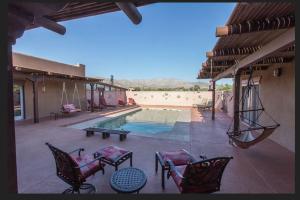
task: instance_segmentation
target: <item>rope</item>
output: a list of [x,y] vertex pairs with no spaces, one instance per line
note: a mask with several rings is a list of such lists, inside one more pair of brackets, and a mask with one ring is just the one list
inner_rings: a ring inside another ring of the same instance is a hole
[[62,89],[61,105],[62,107],[63,105],[64,94],[65,94],[67,105],[68,103],[68,98],[66,90],[65,82],[63,82]]
[[75,103],[75,94],[76,92],[77,96],[79,107],[81,110],[81,105],[80,101],[79,92],[77,87],[77,83],[75,82],[74,86],[73,97],[72,102]]

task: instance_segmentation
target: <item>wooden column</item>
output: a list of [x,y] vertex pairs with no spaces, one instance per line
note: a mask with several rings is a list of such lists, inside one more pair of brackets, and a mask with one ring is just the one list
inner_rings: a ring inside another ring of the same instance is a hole
[[216,119],[215,118],[215,81],[212,81],[212,120]]
[[2,150],[1,151],[1,156],[4,169],[2,172],[2,178],[4,185],[3,191],[10,193],[17,193],[18,188],[17,187],[17,179],[16,156],[15,138],[14,117],[13,89],[12,56],[12,43],[9,43],[7,47],[7,57],[8,61],[6,66],[1,66],[1,79],[4,80],[0,86],[0,90],[2,94],[1,103],[1,113],[0,111],[1,119],[1,146]]
[[240,91],[240,80],[241,70],[238,70],[236,74],[235,73],[234,82],[234,94],[233,99],[234,97],[234,113],[233,130],[235,132],[239,130],[239,109]]
[[34,123],[39,123],[39,116],[38,101],[38,80],[36,76],[34,76],[32,81],[33,93],[33,109],[34,119]]
[[12,45],[15,44],[17,38],[21,37],[25,29],[25,26],[22,21],[15,18],[9,14],[7,23],[8,27],[8,33],[5,33],[8,39],[7,44],[1,42],[3,49],[7,48],[7,62],[5,62],[5,66],[0,66],[0,76],[3,81],[0,85],[0,89],[2,96],[0,99],[1,110],[0,114],[1,118],[0,122],[1,134],[2,138],[0,139],[1,143],[1,151],[0,151],[4,170],[1,170],[1,177],[3,185],[2,191],[6,193],[18,193],[17,175],[16,158],[15,128],[14,117],[13,85],[13,74],[12,51]]
[[94,84],[92,83],[90,84],[91,90],[91,106],[90,104],[91,108],[91,112],[94,112]]

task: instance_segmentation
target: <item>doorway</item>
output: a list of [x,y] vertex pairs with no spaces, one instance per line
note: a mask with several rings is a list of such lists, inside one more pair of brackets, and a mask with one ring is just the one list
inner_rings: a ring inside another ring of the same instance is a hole
[[17,120],[23,120],[24,118],[24,91],[23,86],[18,84],[14,84],[13,88],[14,100],[14,119]]

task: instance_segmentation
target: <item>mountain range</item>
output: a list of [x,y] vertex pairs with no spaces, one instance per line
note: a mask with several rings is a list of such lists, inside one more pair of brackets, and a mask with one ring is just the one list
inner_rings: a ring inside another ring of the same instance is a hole
[[[144,88],[178,88],[182,87],[185,88],[189,88],[193,87],[197,85],[201,88],[208,88],[208,83],[197,81],[199,82],[190,82],[174,78],[157,78],[153,79],[140,79],[128,80],[124,79],[114,80],[114,84],[117,85],[124,87],[131,88],[137,87]],[[109,83],[110,83],[110,79],[105,79],[104,82]]]

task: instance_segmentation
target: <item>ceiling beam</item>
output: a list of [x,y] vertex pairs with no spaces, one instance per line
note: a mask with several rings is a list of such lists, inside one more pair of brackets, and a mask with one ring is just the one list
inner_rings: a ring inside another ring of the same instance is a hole
[[239,34],[246,33],[262,31],[270,30],[274,30],[290,28],[295,26],[295,18],[294,14],[284,16],[280,17],[276,17],[269,19],[267,18],[259,20],[253,20],[245,21],[241,23],[237,24],[233,24],[216,28],[216,37],[222,37],[235,34]]
[[118,7],[128,16],[133,23],[137,25],[138,24],[142,21],[142,16],[139,12],[135,5],[131,2],[115,2]]
[[63,26],[47,18],[43,17],[38,17],[40,18],[36,18],[34,22],[39,25],[47,29],[55,32],[59,34],[64,35],[66,32],[66,28]]
[[295,42],[295,27],[289,29],[285,32],[270,42],[265,45],[260,49],[252,54],[246,57],[225,71],[217,75],[212,81],[216,81],[231,74],[233,74],[237,71],[252,64],[260,61],[264,58],[269,56],[273,53],[277,51],[279,51],[287,47]]

